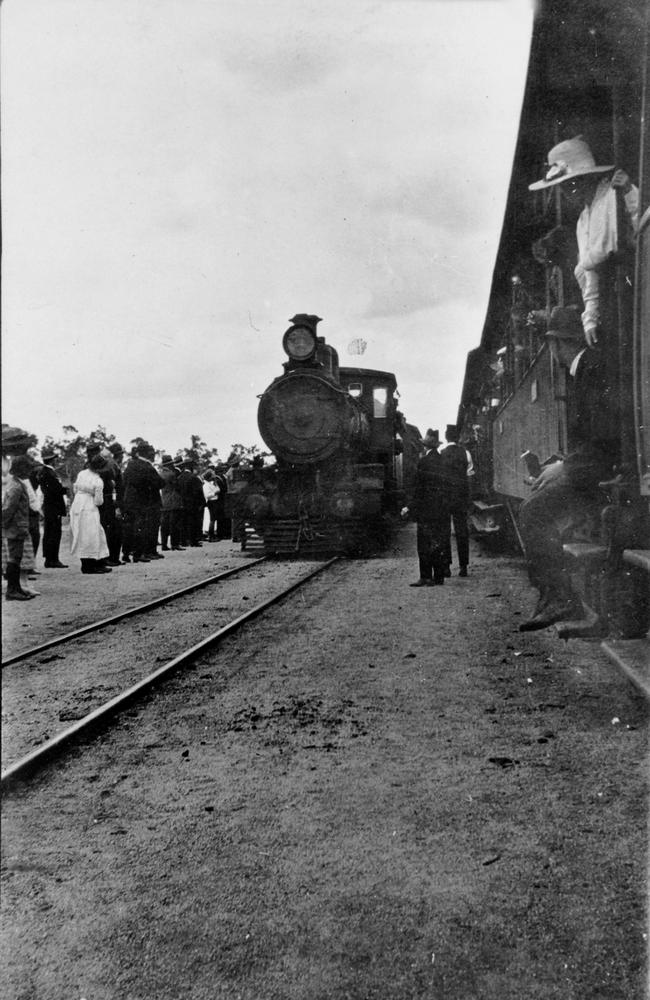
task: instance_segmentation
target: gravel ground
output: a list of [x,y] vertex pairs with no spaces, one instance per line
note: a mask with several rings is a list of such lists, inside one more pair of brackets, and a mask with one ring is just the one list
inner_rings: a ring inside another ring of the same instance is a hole
[[[240,560],[241,573],[174,599],[171,603],[137,615],[4,667],[2,681],[2,767],[7,767],[97,708],[267,599],[271,598],[314,568],[313,562],[297,561],[288,564]],[[115,585],[125,587],[130,582],[125,572],[115,579]],[[181,589],[171,584],[170,591]]]
[[[409,589],[416,567],[413,529],[408,527],[385,558],[341,563],[138,705],[115,726],[27,787],[7,795],[3,809],[3,996],[18,1000],[221,1000],[402,1000],[427,997],[437,1000],[629,1000],[643,996],[646,981],[647,705],[601,655],[597,643],[559,641],[552,631],[522,635],[516,626],[534,602],[519,561],[475,553],[468,580],[453,578],[443,588]],[[76,570],[58,571],[30,605],[5,605],[12,644],[32,645],[49,630],[97,617],[97,607],[119,606],[203,572],[215,560],[241,560],[234,546],[220,542],[147,567],[124,567],[88,586]],[[48,697],[47,671],[41,671],[42,698]]]

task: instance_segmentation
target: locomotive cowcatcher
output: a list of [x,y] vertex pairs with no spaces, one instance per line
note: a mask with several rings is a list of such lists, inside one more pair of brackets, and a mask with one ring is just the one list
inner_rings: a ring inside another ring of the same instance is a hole
[[379,550],[386,542],[397,519],[417,457],[419,433],[407,424],[397,407],[395,374],[359,368],[339,368],[338,353],[315,331],[320,317],[301,313],[293,317],[281,343],[288,357],[283,371],[261,395],[258,410],[258,425],[262,438],[275,459],[275,465],[242,470],[236,508],[243,538],[247,524],[263,539],[265,552],[270,555],[311,557],[329,554],[368,555]]

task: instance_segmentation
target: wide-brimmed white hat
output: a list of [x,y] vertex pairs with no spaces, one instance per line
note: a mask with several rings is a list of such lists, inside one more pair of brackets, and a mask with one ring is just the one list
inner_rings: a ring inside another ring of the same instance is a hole
[[614,165],[597,166],[590,148],[580,135],[575,138],[563,141],[551,149],[548,155],[549,169],[544,179],[529,185],[529,190],[537,190],[549,187],[580,176],[603,173],[614,169]]

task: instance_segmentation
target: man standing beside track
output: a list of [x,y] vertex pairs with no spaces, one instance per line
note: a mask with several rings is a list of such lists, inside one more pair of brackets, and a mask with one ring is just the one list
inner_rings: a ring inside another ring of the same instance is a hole
[[[150,558],[146,553],[147,545],[151,543],[150,539],[153,509],[159,512],[160,507],[159,492],[163,484],[151,461],[151,447],[143,441],[137,448],[123,475],[124,497],[124,513],[128,524],[134,563],[149,562]],[[128,558],[125,554],[123,562],[128,562]]]
[[418,587],[444,585],[445,557],[445,540],[449,522],[449,508],[444,496],[441,462],[438,449],[440,443],[438,431],[429,429],[423,440],[425,455],[418,461],[413,500],[410,507],[404,507],[401,515],[406,516],[410,513],[417,523],[417,551],[419,563],[419,579],[409,586]]
[[61,519],[68,513],[65,501],[66,491],[50,463],[56,458],[56,454],[51,451],[43,450],[42,457],[43,466],[39,474],[39,483],[43,497],[42,511],[43,515],[43,529],[42,550],[45,567],[49,569],[56,568],[68,568],[59,560],[59,551],[62,533]]
[[445,436],[447,443],[440,455],[447,505],[449,509],[445,539],[445,576],[451,576],[451,522],[453,521],[459,564],[459,577],[466,577],[469,560],[469,537],[467,520],[469,501],[469,477],[473,472],[470,468],[471,455],[458,442],[459,433],[456,425],[447,425]]

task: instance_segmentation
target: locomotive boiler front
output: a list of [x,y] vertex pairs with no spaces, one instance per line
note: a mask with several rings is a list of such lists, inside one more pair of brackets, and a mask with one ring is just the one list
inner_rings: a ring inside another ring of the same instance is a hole
[[288,373],[275,381],[261,397],[258,412],[258,424],[261,436],[272,453],[281,461],[296,465],[314,465],[343,454],[347,449],[360,447],[368,435],[367,420],[353,399],[329,378],[316,371],[304,369]]
[[262,437],[269,449],[279,461],[296,466],[316,465],[343,455],[350,450],[358,450],[367,442],[369,434],[368,420],[359,404],[340,385],[338,378],[338,360],[335,350],[314,334],[317,317],[294,317],[294,324],[284,335],[283,346],[290,360],[285,365],[285,374],[276,379],[262,395],[258,409],[258,426]]

